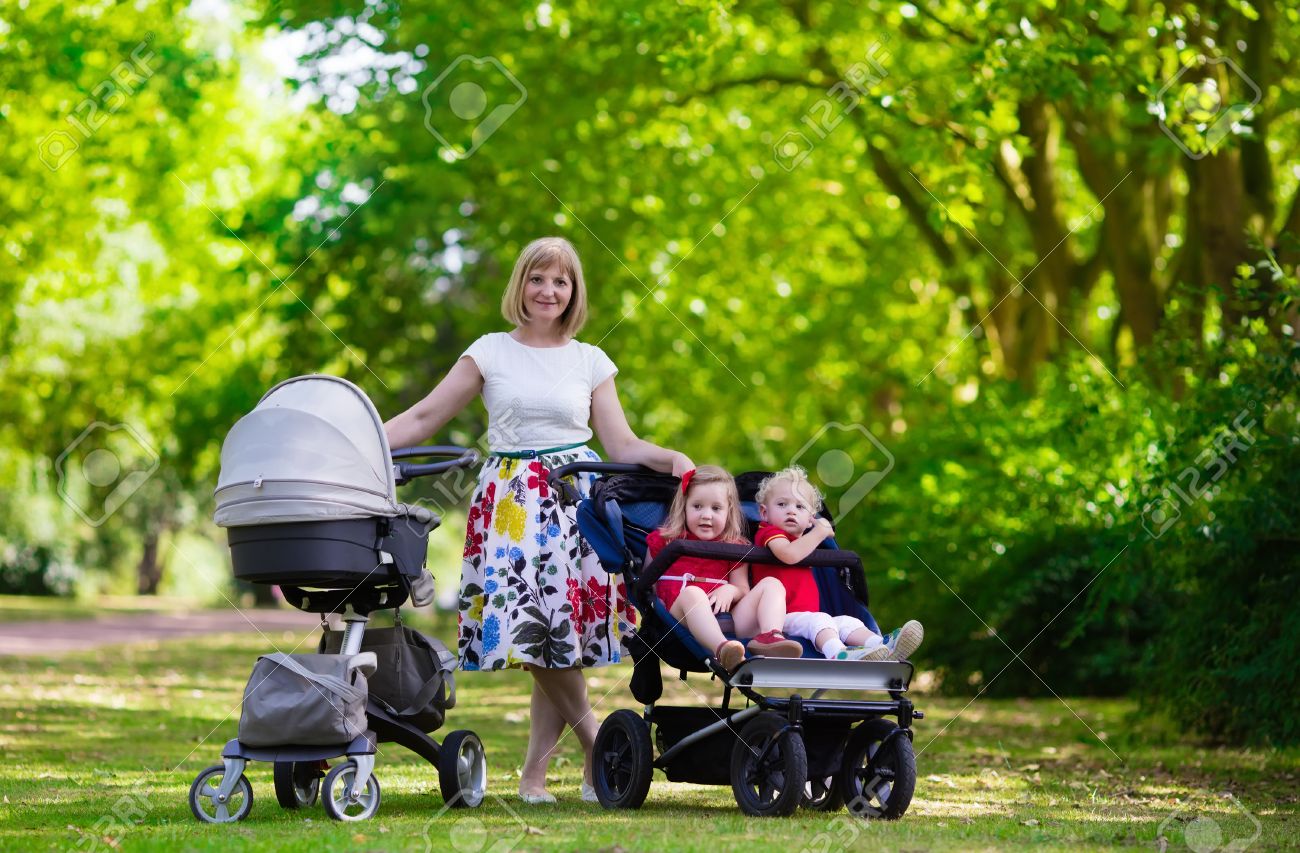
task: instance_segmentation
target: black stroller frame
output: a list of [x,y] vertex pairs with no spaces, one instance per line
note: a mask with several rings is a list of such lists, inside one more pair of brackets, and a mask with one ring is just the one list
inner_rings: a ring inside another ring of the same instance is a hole
[[[189,795],[191,811],[202,822],[227,823],[244,819],[251,811],[254,793],[243,771],[249,761],[272,762],[276,799],[285,810],[311,807],[322,793],[327,816],[342,821],[366,820],[378,811],[381,791],[373,770],[379,743],[397,743],[423,758],[438,770],[440,791],[448,808],[478,807],[485,795],[487,783],[486,753],[476,733],[465,730],[451,732],[441,744],[372,695],[366,705],[367,730],[347,744],[252,747],[232,738],[222,749],[222,763],[207,768],[194,779]],[[227,531],[236,578],[250,582],[279,584],[287,601],[298,609],[320,615],[322,628],[327,630],[326,614],[338,614],[346,625],[339,654],[348,657],[361,652],[367,621],[375,610],[398,609],[410,598],[412,579],[425,568],[428,536],[441,520],[422,508],[402,507],[408,514],[394,518],[370,518],[233,527]],[[410,448],[391,452],[395,484],[478,464],[476,451],[452,446]],[[453,457],[448,461],[418,464],[399,459]],[[328,759],[347,758],[326,772]]]
[[[826,660],[820,656],[797,658],[749,657],[729,672],[672,617],[653,588],[679,557],[699,557],[739,563],[784,565],[768,548],[680,539],[671,542],[642,569],[633,546],[624,542],[618,559],[609,543],[593,542],[607,570],[622,573],[643,624],[623,639],[635,662],[630,691],[645,711],[616,710],[602,724],[594,746],[593,782],[599,801],[607,808],[640,808],[648,793],[655,768],[671,781],[730,786],[742,811],[755,816],[791,815],[798,807],[830,812],[846,805],[857,817],[900,818],[909,806],[915,784],[912,722],[925,717],[905,695],[914,671],[911,662]],[[578,495],[560,478],[583,471],[608,475],[603,482],[658,484],[663,502],[677,489],[678,479],[636,465],[578,462],[551,471],[550,482],[572,503]],[[721,707],[681,707],[658,705],[663,689],[660,662],[678,670],[684,682],[688,672],[705,672],[723,683]],[[823,574],[818,584],[842,584],[851,601],[866,606],[866,580],[858,554],[834,548],[819,548],[804,562]],[[603,492],[599,480],[579,510],[579,522],[589,541],[616,527],[647,533]],[[826,698],[831,689],[885,694],[879,698]],[[736,478],[753,489],[762,471]],[[745,708],[733,707],[733,692],[749,700]],[[742,485],[742,502],[753,499]],[[787,695],[772,695],[771,690],[794,691]]]

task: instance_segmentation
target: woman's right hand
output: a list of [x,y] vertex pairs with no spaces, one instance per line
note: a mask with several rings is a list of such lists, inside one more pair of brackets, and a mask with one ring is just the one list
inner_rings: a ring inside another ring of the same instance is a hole
[[693,470],[696,466],[691,459],[681,452],[674,452],[673,457],[673,465],[672,472],[673,476],[680,478],[687,472]]

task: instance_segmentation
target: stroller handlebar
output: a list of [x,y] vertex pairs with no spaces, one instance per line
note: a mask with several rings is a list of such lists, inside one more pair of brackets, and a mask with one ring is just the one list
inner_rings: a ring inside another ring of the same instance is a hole
[[[456,446],[425,446],[399,449],[391,452],[396,484],[401,485],[417,477],[441,474],[454,469],[471,467],[478,464],[480,460],[478,452],[472,449]],[[420,464],[397,461],[402,459],[447,456],[457,457],[446,461]]]
[[579,473],[619,474],[623,473],[654,474],[670,476],[638,464],[588,461],[577,461],[553,469],[546,480],[551,488],[559,491],[566,502],[576,504],[581,498],[572,485],[561,481],[563,477]]

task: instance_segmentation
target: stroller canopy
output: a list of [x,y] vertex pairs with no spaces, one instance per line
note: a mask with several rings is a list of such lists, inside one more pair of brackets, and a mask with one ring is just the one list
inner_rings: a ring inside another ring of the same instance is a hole
[[283,381],[265,394],[253,411],[236,422],[223,443],[216,501],[215,523],[224,527],[390,516],[399,514],[390,449],[376,408],[360,388],[341,378],[327,375],[309,375]]

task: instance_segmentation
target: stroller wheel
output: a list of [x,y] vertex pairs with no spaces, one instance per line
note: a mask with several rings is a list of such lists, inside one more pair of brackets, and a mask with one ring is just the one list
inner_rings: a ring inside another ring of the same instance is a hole
[[906,812],[914,792],[916,780],[915,756],[909,732],[901,731],[892,721],[882,719],[864,721],[849,736],[838,781],[841,795],[853,814],[866,818],[898,819]]
[[199,821],[210,823],[229,823],[243,820],[251,810],[253,802],[252,788],[246,777],[241,774],[234,788],[225,800],[220,799],[219,790],[225,777],[225,765],[214,765],[201,772],[192,783],[188,797],[191,811]]
[[379,783],[373,773],[368,777],[365,789],[354,794],[353,785],[357,772],[357,766],[355,760],[349,760],[333,767],[326,776],[323,783],[324,804],[325,810],[330,818],[341,821],[360,821],[368,819],[376,813],[380,805],[381,795]]
[[653,757],[649,726],[635,711],[619,709],[609,716],[599,728],[593,747],[593,782],[598,801],[606,808],[637,809],[644,803],[652,781],[653,769]]
[[844,805],[842,793],[835,776],[820,778],[810,778],[807,782],[803,799],[801,804],[803,808],[825,812],[834,812],[840,810]]
[[487,770],[486,755],[482,742],[474,732],[460,729],[449,734],[442,744],[438,768],[440,788],[445,804],[451,808],[476,807],[480,805],[486,793],[487,785]]
[[324,775],[321,771],[321,762],[275,762],[273,766],[274,789],[278,802],[282,808],[289,810],[301,808],[309,808],[315,804],[318,798],[321,780]]
[[787,729],[788,721],[780,715],[770,711],[759,714],[745,725],[733,750],[731,762],[731,779],[734,795],[743,812],[753,816],[788,816],[796,810],[804,796],[807,782],[807,758],[802,736]]

